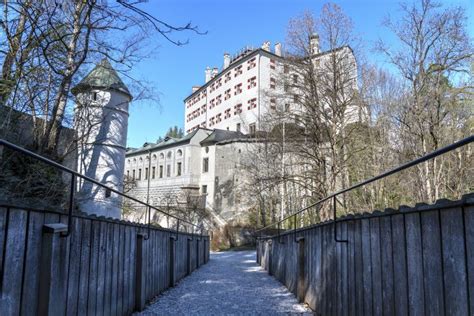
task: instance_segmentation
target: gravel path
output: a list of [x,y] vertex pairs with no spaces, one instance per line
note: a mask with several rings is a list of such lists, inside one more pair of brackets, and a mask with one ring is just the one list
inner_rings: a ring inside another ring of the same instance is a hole
[[303,305],[298,303],[295,297],[280,283],[257,265],[255,261],[255,251],[241,251],[235,252],[212,253],[209,262],[179,282],[177,286],[165,292],[161,295],[139,315],[246,315],[311,314],[309,309]]

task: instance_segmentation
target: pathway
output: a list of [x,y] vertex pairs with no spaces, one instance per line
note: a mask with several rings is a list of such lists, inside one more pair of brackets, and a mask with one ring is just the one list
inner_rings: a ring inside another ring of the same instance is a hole
[[177,286],[165,292],[161,295],[139,315],[246,315],[311,314],[309,309],[298,303],[295,297],[281,284],[255,263],[255,251],[240,251],[238,252],[230,252],[212,253],[209,262],[179,282]]

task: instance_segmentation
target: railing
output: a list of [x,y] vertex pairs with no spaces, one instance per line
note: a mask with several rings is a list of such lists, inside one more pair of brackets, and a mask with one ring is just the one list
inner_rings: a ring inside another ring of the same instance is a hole
[[131,196],[125,194],[94,179],[81,174],[54,161],[33,152],[14,144],[0,138],[0,145],[27,156],[33,158],[71,175],[70,189],[68,203],[68,224],[67,222],[68,229],[66,233],[61,236],[66,237],[70,235],[72,227],[72,217],[74,205],[74,196],[76,181],[76,177],[92,183],[104,189],[135,202],[145,207],[148,212],[147,220],[148,236],[151,228],[151,211],[152,209],[161,213],[177,221],[176,230],[178,233],[179,231],[180,224],[187,224],[193,227],[193,233],[199,233],[203,235],[204,226],[199,227],[199,226],[186,220],[171,214]]
[[[387,171],[377,176],[365,180],[346,188],[331,194],[326,197],[299,210],[285,217],[279,221],[268,225],[256,231],[255,233],[258,237],[262,237],[262,232],[272,227],[277,227],[277,233],[280,237],[281,224],[288,219],[293,218],[294,224],[295,239],[296,239],[297,221],[297,217],[298,215],[331,199],[333,200],[333,221],[337,221],[337,196],[348,192],[366,185],[399,172],[444,154],[471,143],[474,142],[474,135],[470,136],[452,144],[434,151],[424,156],[401,165],[393,169]],[[337,225],[334,225],[334,240],[337,242],[347,242],[347,240],[342,240],[337,238]]]

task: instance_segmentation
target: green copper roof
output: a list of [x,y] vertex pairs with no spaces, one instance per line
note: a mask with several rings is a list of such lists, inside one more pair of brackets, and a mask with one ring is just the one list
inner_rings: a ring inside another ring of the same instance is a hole
[[106,58],[105,58],[88,74],[72,89],[72,93],[76,95],[76,94],[80,92],[91,88],[108,89],[115,90],[123,93],[127,95],[132,98],[131,94],[115,70]]

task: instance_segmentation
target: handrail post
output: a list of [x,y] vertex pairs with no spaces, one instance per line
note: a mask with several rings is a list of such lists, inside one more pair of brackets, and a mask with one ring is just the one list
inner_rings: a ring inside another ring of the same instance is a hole
[[74,201],[75,181],[75,175],[71,174],[70,190],[69,201],[68,216],[67,231],[60,234],[61,237],[67,237],[71,234],[72,222],[72,217]]
[[337,208],[337,204],[336,195],[334,195],[333,198],[333,209],[334,227],[334,238],[335,242],[342,242],[347,243],[348,241],[347,239],[343,240],[342,239],[338,239],[337,234],[337,216],[336,212]]

